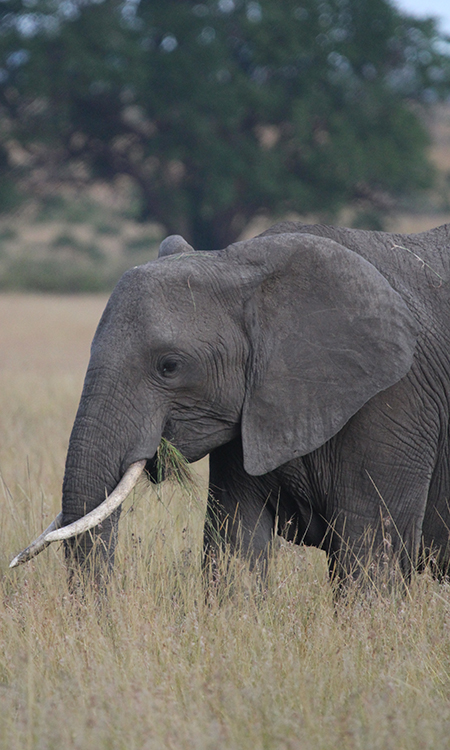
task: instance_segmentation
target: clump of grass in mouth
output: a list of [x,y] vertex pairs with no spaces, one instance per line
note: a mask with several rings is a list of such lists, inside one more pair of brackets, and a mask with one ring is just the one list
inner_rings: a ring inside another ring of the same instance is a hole
[[197,490],[196,483],[191,470],[190,465],[186,459],[182,454],[171,442],[162,437],[157,453],[157,481],[159,483],[165,479],[169,479],[175,481],[179,486],[181,490],[190,494],[196,494]]

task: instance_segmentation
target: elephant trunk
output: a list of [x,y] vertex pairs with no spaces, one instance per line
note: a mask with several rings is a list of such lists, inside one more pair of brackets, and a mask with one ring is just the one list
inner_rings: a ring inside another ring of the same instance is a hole
[[82,396],[69,443],[63,485],[62,512],[49,528],[31,545],[12,560],[12,566],[25,562],[46,547],[50,542],[65,539],[66,558],[70,568],[84,568],[96,578],[113,565],[121,503],[129,493],[144,469],[147,460],[155,454],[160,440],[159,429],[150,435],[137,411],[133,411],[123,398],[124,388],[114,376],[114,372],[103,372],[93,368],[87,375]]
[[[93,480],[90,498],[84,492],[76,491],[73,487],[71,479],[79,473],[66,470],[63,491],[62,527],[49,531],[45,538],[46,544],[54,541],[65,540],[66,559],[71,563],[84,566],[89,556],[88,568],[97,574],[106,568],[110,569],[114,562],[114,556],[117,539],[118,524],[122,503],[136,484],[145,467],[146,459],[132,463],[117,483],[104,481],[100,484],[97,479]],[[82,513],[76,511],[82,507]],[[98,501],[103,497],[103,502]]]
[[94,368],[93,372],[88,371],[82,396],[70,439],[66,462],[62,499],[63,527],[90,516],[87,522],[78,523],[65,546],[67,559],[83,566],[89,557],[88,568],[96,570],[101,568],[106,561],[107,567],[112,567],[117,537],[117,531],[122,501],[131,488],[128,478],[126,483],[128,492],[119,491],[105,506],[103,502],[115,489],[131,464],[139,459],[141,463],[139,470],[133,472],[132,485],[136,482],[145,464],[145,459],[149,458],[136,433],[136,417],[124,408],[123,387],[111,372],[100,372]]

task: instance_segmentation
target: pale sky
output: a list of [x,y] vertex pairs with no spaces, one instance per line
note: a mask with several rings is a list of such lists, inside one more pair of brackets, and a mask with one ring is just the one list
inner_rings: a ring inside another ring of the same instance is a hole
[[394,0],[395,5],[405,12],[418,17],[422,17],[433,16],[441,19],[440,30],[449,35],[450,35],[450,0]]

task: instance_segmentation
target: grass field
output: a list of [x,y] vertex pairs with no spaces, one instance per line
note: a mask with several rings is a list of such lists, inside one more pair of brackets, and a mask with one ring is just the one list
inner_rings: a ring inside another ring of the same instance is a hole
[[1,535],[0,662],[0,750],[80,748],[135,750],[184,749],[318,750],[335,748],[371,750],[442,749],[450,747],[450,586],[434,582],[427,574],[415,578],[407,595],[382,592],[369,598],[356,594],[345,603],[334,604],[322,553],[282,545],[274,554],[266,592],[260,590],[236,560],[232,585],[224,583],[205,600],[200,574],[201,529],[205,498],[206,464],[199,465],[198,491],[185,496],[169,484],[159,494],[144,484],[127,503],[122,518],[116,573],[107,602],[99,606],[92,591],[77,600],[68,592],[61,550],[55,544],[28,565],[10,572],[9,559],[41,531],[58,511],[65,453],[87,362],[90,340],[106,299],[102,297],[52,297],[0,295],[0,531]]

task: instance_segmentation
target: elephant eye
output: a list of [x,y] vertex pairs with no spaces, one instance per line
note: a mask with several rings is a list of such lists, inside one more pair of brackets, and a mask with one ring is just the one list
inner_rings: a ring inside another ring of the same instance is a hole
[[174,359],[167,358],[162,361],[159,368],[161,374],[165,377],[169,377],[173,375],[178,371],[179,367],[179,362]]

